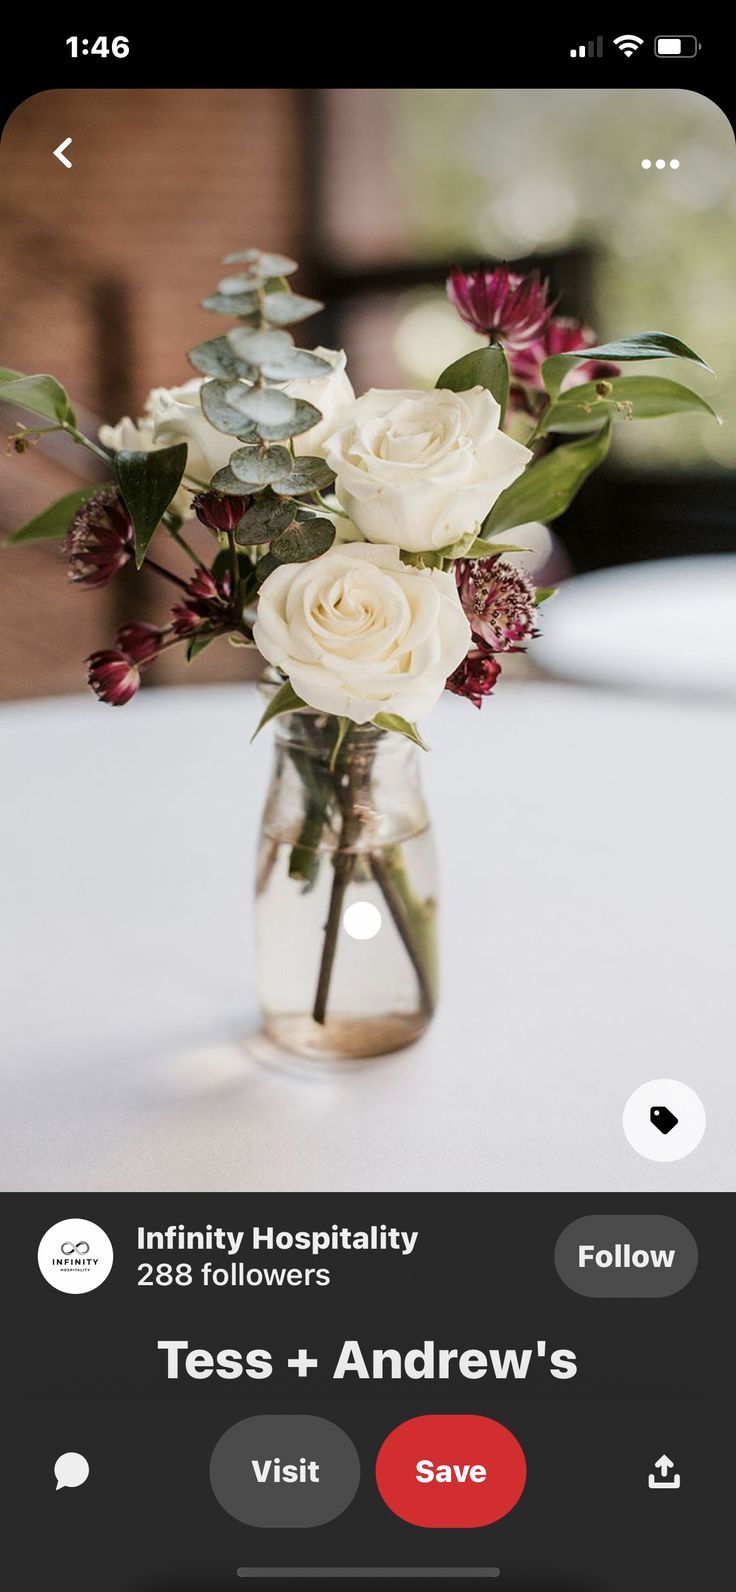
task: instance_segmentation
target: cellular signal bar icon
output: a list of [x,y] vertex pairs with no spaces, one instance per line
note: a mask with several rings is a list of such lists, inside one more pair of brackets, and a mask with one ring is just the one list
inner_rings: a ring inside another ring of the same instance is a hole
[[572,47],[569,52],[571,58],[602,57],[603,53],[603,36],[598,36],[595,41],[591,40],[586,44],[582,44],[576,47]]

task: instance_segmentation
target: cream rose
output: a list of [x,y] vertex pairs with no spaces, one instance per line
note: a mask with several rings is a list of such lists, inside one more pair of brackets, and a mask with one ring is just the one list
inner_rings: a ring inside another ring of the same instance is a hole
[[[208,421],[201,407],[200,394],[203,378],[194,378],[181,386],[169,389],[159,388],[152,390],[145,402],[143,416],[136,422],[125,416],[115,427],[103,426],[98,433],[103,444],[116,452],[125,449],[147,452],[185,441],[188,448],[186,478],[194,484],[207,484],[215,471],[226,465],[237,443],[235,439],[219,431]],[[172,506],[182,518],[191,516],[192,494],[182,486],[177,493]]]
[[355,400],[354,388],[346,372],[346,353],[341,350],[332,350],[319,346],[312,351],[318,356],[327,361],[333,368],[329,375],[311,380],[292,380],[284,384],[284,391],[294,399],[307,401],[321,411],[322,418],[308,431],[293,438],[295,453],[302,455],[322,455],[325,439],[334,433],[343,422]]
[[436,550],[455,543],[481,523],[502,491],[518,478],[532,456],[530,450],[499,431],[500,407],[490,393],[479,387],[464,392],[372,389],[356,401],[344,426],[325,441],[323,453],[336,475],[336,496],[364,536],[372,542],[389,544],[410,551]]
[[404,565],[396,548],[354,543],[333,547],[314,561],[279,566],[262,584],[253,636],[263,656],[286,673],[298,697],[318,711],[345,716],[357,723],[370,722],[379,712],[395,713],[410,721],[424,718],[440,697],[447,678],[465,656],[472,639],[469,625],[461,606],[453,574]]

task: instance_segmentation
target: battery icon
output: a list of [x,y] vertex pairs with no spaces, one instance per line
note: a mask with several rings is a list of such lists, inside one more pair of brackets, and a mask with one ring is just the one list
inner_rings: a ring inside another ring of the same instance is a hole
[[655,38],[655,55],[661,57],[682,59],[696,56],[700,48],[700,43],[694,35],[660,35]]

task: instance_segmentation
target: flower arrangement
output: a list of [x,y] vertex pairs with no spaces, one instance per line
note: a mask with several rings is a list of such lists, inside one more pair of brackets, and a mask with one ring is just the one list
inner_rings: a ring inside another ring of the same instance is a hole
[[[124,418],[92,439],[80,431],[68,393],[54,377],[0,370],[0,398],[36,415],[41,425],[19,425],[9,442],[19,454],[50,433],[62,432],[106,462],[110,482],[68,494],[10,537],[15,543],[60,538],[71,580],[86,589],[105,587],[128,564],[150,569],[176,589],[168,624],[130,623],[88,660],[88,682],[100,700],[117,707],[129,702],[163,651],[180,645],[189,661],[218,638],[258,650],[270,666],[271,694],[260,724],[285,716],[300,718],[287,752],[301,782],[302,810],[289,850],[288,874],[306,892],[314,890],[321,848],[331,851],[333,876],[311,1022],[324,1025],[340,920],[349,884],[368,873],[379,889],[417,978],[425,1017],[434,1003],[428,957],[428,897],[420,902],[395,850],[381,858],[371,830],[371,787],[380,735],[424,745],[419,727],[446,688],[479,708],[497,684],[505,654],[523,650],[536,634],[539,606],[548,596],[510,556],[523,550],[523,526],[559,517],[606,455],[614,425],[623,421],[713,410],[697,392],[664,376],[621,373],[626,363],[675,358],[705,364],[689,347],[668,333],[642,333],[600,346],[580,322],[560,316],[538,271],[523,277],[505,267],[451,271],[447,292],[463,321],[489,340],[442,371],[433,391],[374,390],[355,397],[342,351],[298,348],[290,329],[323,307],[290,287],[296,264],[285,256],[248,249],[225,260],[230,271],[202,305],[234,325],[188,352],[196,376],[180,387],[151,391],[138,421]],[[194,518],[211,533],[211,555],[196,553],[184,528]],[[516,529],[522,544],[500,540]],[[176,562],[159,560],[166,543]]]

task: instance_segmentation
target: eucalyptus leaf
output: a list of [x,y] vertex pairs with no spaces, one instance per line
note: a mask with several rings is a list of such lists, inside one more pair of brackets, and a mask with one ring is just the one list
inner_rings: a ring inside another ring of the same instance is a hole
[[265,318],[274,326],[285,326],[305,319],[325,308],[321,302],[289,292],[274,292],[265,296],[262,307]]
[[590,382],[577,386],[562,394],[545,412],[540,422],[540,432],[583,432],[610,419],[614,421],[658,418],[689,412],[699,412],[718,418],[711,405],[694,390],[665,378],[643,375],[615,377],[601,382]]
[[180,486],[187,462],[187,443],[181,443],[149,452],[122,450],[115,455],[115,468],[120,488],[134,524],[136,566],[141,568],[148,547],[155,531]]
[[240,327],[231,329],[226,335],[229,345],[238,357],[257,367],[266,362],[283,358],[293,350],[294,344],[291,334],[282,330],[259,330]]
[[488,390],[500,406],[502,421],[507,406],[510,379],[508,360],[504,350],[498,343],[469,352],[452,364],[439,377],[436,384],[437,389],[447,389],[457,392],[467,391],[474,387],[480,386]]
[[2,369],[0,373],[0,398],[4,402],[12,403],[61,426],[76,428],[76,417],[66,390],[52,375],[42,374],[26,376],[16,372]]
[[[233,475],[243,484],[260,488],[285,478],[291,467],[292,461],[291,456],[287,449],[278,446],[265,450],[257,448],[244,448],[233,453],[229,462],[229,467]],[[291,490],[285,486],[284,492]]]
[[252,381],[256,379],[258,372],[256,367],[239,358],[234,351],[226,336],[221,336],[199,344],[188,353],[188,358],[193,367],[204,375],[232,380],[242,377]]
[[261,438],[266,441],[271,442],[279,441],[294,437],[312,429],[322,418],[322,412],[304,400],[291,400],[294,405],[294,412],[291,419],[280,424],[268,424],[264,422],[258,422],[258,431]]
[[278,388],[256,388],[233,387],[228,392],[228,399],[250,420],[257,424],[264,423],[278,426],[289,423],[296,418],[296,402]]
[[247,495],[247,489],[242,481],[236,477],[228,465],[218,470],[213,476],[211,482],[211,487],[225,494],[241,496]]
[[255,299],[257,283],[252,275],[245,273],[230,275],[222,279],[218,284],[217,290],[218,294],[228,297],[245,294],[252,295]]
[[95,483],[67,494],[10,535],[7,539],[7,545],[58,540],[65,536],[78,510],[91,498],[109,489],[112,484],[102,485]]
[[290,380],[319,379],[331,375],[333,367],[330,362],[307,350],[292,347],[281,356],[275,356],[261,361],[261,372],[266,379],[279,382],[285,382]]
[[227,315],[255,321],[258,317],[257,297],[253,294],[226,294],[216,293],[204,298],[201,302],[202,307],[217,314]]
[[546,389],[551,398],[557,398],[564,378],[575,365],[588,360],[622,362],[655,358],[683,358],[694,362],[712,373],[711,368],[701,357],[680,340],[669,334],[656,331],[636,334],[608,344],[552,356],[545,360],[541,368],[542,377]]
[[278,477],[274,483],[278,492],[295,496],[300,496],[307,492],[322,491],[334,482],[334,473],[321,457],[307,455],[298,457],[292,461],[289,454],[291,467],[288,473]]
[[429,750],[415,725],[396,714],[382,712],[376,715],[372,721],[377,728],[401,734],[425,751]]
[[252,741],[267,724],[277,717],[287,713],[296,711],[307,706],[304,702],[295,692],[290,682],[286,681],[276,692],[266,708],[251,739]]
[[248,509],[235,530],[235,539],[240,545],[247,546],[268,542],[292,524],[296,506],[293,502],[276,497],[268,487],[256,500],[252,507]]
[[573,443],[559,446],[540,460],[532,462],[518,479],[500,495],[483,524],[484,537],[490,538],[516,526],[536,521],[546,522],[555,519],[567,509],[585,480],[605,458],[610,443],[611,427],[609,422],[592,435]]
[[236,390],[229,381],[215,379],[204,384],[200,391],[200,399],[203,411],[208,420],[220,431],[237,437],[245,441],[257,442],[257,430],[240,409],[232,406],[228,401],[228,394]]
[[319,557],[331,547],[335,539],[336,531],[332,521],[319,516],[310,516],[280,533],[272,539],[270,549],[271,555],[281,563],[304,562]]
[[265,277],[290,275],[298,269],[297,263],[287,256],[271,252],[262,252],[256,249],[247,250],[233,253],[226,256],[223,263],[228,264],[249,264],[256,268],[258,273]]
[[268,577],[272,573],[280,566],[280,562],[269,551],[259,559],[255,567],[256,586],[260,587]]

